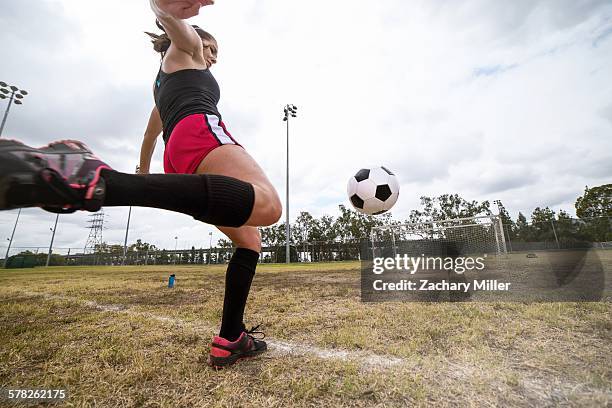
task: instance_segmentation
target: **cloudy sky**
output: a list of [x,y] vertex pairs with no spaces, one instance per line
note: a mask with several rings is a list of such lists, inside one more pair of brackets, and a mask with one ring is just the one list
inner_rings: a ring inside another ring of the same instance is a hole
[[[345,191],[348,178],[361,167],[384,164],[398,175],[401,185],[400,199],[393,210],[394,218],[403,219],[418,205],[420,196],[455,192],[471,200],[502,200],[514,218],[519,211],[529,214],[537,205],[574,212],[573,203],[585,187],[612,181],[612,3],[608,1],[550,0],[383,1],[341,0],[290,1],[286,0],[219,0],[191,21],[214,33],[220,45],[219,63],[212,69],[223,91],[219,108],[230,131],[260,163],[283,198],[285,193],[285,131],[281,110],[287,102],[298,106],[298,118],[291,122],[291,219],[301,211],[337,216],[337,204],[348,204]],[[155,31],[154,18],[146,0],[1,0],[0,5],[0,80],[30,91],[22,106],[12,106],[3,137],[19,139],[30,145],[42,145],[59,138],[81,139],[118,171],[132,172],[138,161],[141,139],[152,104],[151,86],[160,62],[142,31]],[[214,229],[183,215],[152,209],[134,208],[129,241],[141,238],[160,247],[207,247],[211,230],[215,241],[223,236]],[[23,209],[13,245],[17,247],[48,246],[55,215],[36,209]],[[82,248],[87,237],[87,213],[59,217],[55,246]],[[104,241],[122,244],[128,208],[108,208]],[[3,256],[18,211],[0,212],[0,250]],[[163,143],[158,144],[151,171],[162,172]]]

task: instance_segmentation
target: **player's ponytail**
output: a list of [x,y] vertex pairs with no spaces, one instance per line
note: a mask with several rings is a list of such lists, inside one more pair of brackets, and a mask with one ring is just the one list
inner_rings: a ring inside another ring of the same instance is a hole
[[[164,32],[160,35],[148,32],[145,32],[151,39],[152,44],[155,51],[161,53],[163,58],[170,46],[171,42],[163,27],[157,19],[156,22],[157,27]],[[199,27],[195,25],[192,26],[200,37],[200,38],[204,40],[216,42],[215,38],[209,33]]]
[[145,32],[151,39],[153,47],[156,52],[162,53],[162,57],[168,49],[170,47],[171,41],[166,33],[159,35],[149,32]]

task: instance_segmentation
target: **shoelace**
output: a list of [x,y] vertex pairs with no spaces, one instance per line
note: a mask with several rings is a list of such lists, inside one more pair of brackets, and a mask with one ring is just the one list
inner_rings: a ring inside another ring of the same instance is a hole
[[[262,331],[257,330],[261,325],[262,324],[257,324],[259,325],[253,327],[249,330],[245,331],[247,335],[248,335],[253,338],[259,340],[263,340],[265,337],[265,333]],[[253,335],[256,334],[261,335],[261,337],[257,337]]]

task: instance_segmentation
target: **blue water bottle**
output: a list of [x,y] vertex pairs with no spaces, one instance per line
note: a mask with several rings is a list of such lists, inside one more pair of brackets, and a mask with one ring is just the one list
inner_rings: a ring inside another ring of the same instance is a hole
[[172,288],[174,287],[175,279],[175,274],[171,274],[169,278],[168,284],[168,288]]

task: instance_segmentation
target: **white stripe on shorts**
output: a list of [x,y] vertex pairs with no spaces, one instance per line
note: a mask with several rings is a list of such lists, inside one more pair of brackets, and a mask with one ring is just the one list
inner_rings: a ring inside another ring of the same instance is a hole
[[222,144],[235,144],[235,142],[225,133],[224,129],[220,126],[219,122],[219,118],[215,115],[207,115],[206,116],[211,130],[220,142]]

